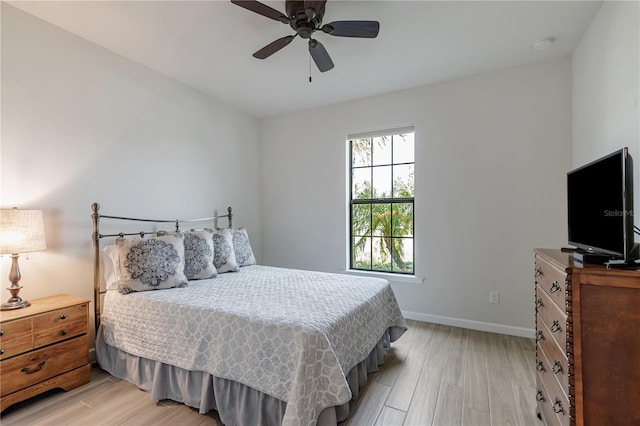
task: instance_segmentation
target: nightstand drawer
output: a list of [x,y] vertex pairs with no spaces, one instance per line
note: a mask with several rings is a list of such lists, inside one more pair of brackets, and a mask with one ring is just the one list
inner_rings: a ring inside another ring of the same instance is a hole
[[76,336],[88,332],[87,320],[88,316],[88,304],[83,304],[61,309],[37,316],[33,318],[33,331],[34,347],[40,347]]
[[1,362],[2,373],[0,385],[1,397],[75,368],[87,364],[88,360],[88,337],[84,335],[52,346],[30,352]]
[[4,359],[29,350],[33,348],[32,325],[31,318],[26,318],[3,323],[0,326],[0,359]]

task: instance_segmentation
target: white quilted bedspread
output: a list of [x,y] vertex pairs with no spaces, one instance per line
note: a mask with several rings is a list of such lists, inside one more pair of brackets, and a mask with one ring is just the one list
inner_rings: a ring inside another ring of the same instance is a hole
[[110,290],[105,297],[102,320],[105,342],[131,354],[159,361],[189,370],[205,371],[217,377],[231,379],[287,402],[283,425],[314,425],[320,412],[325,408],[346,403],[352,397],[345,376],[352,367],[364,360],[389,327],[393,341],[403,333],[405,323],[389,283],[382,279],[277,268],[255,265],[242,268],[240,272],[221,274],[213,279],[190,282],[188,287],[123,295]]

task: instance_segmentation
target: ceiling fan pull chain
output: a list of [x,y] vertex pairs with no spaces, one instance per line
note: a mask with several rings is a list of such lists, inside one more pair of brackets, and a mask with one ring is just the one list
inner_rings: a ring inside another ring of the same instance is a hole
[[312,58],[310,53],[309,56],[309,83],[313,82],[312,81],[312,75],[311,77],[312,69]]

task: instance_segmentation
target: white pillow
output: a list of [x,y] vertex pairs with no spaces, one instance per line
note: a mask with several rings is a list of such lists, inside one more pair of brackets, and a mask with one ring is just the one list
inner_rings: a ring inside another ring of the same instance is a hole
[[239,228],[234,230],[233,237],[233,243],[236,260],[240,267],[245,266],[252,265],[256,264],[256,260],[251,247],[249,239],[247,230],[244,228]]
[[118,290],[125,295],[132,292],[183,287],[188,284],[184,271],[184,234],[174,234],[145,239],[141,238],[130,240],[119,237],[116,241],[119,256],[118,261],[120,278],[117,283]]
[[213,235],[214,251],[214,257],[213,262],[215,267],[219,273],[232,272],[236,272],[240,269],[236,261],[233,243],[233,230],[226,228],[214,231]]
[[106,290],[110,290],[117,289],[117,282],[120,278],[119,274],[118,257],[118,250],[117,245],[113,244],[107,246],[102,249],[103,253],[101,257],[102,258],[103,276]]

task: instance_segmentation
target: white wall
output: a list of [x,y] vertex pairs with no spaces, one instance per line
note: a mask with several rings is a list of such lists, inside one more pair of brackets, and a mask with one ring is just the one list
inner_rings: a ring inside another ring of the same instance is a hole
[[[93,299],[91,202],[98,201],[104,214],[168,218],[210,217],[216,209],[221,215],[229,204],[235,208],[235,224],[247,226],[259,259],[260,237],[260,172],[259,121],[175,81],[2,3],[2,86],[1,207],[44,209],[48,250],[20,257],[24,298],[31,299],[63,292]],[[8,299],[9,256],[3,256],[1,263],[2,301]]]
[[583,165],[626,146],[634,160],[634,176],[635,224],[640,226],[640,23],[640,1],[605,1],[574,52],[572,63],[573,73],[572,107],[573,113],[572,167]]
[[[347,222],[345,138],[347,134],[415,123],[416,145],[416,199],[415,204],[416,274],[426,278],[423,284],[392,283],[401,306],[413,318],[447,322],[449,317],[459,319],[458,324],[481,328],[487,323],[504,325],[500,331],[529,334],[534,327],[533,294],[533,247],[558,247],[566,243],[566,198],[564,180],[571,163],[571,62],[566,60],[499,71],[455,81],[377,96],[361,100],[264,120],[262,127],[262,198],[263,262],[272,265],[336,272],[345,269],[347,253],[346,233]],[[488,290],[498,290],[502,299],[499,305],[488,304]]]

